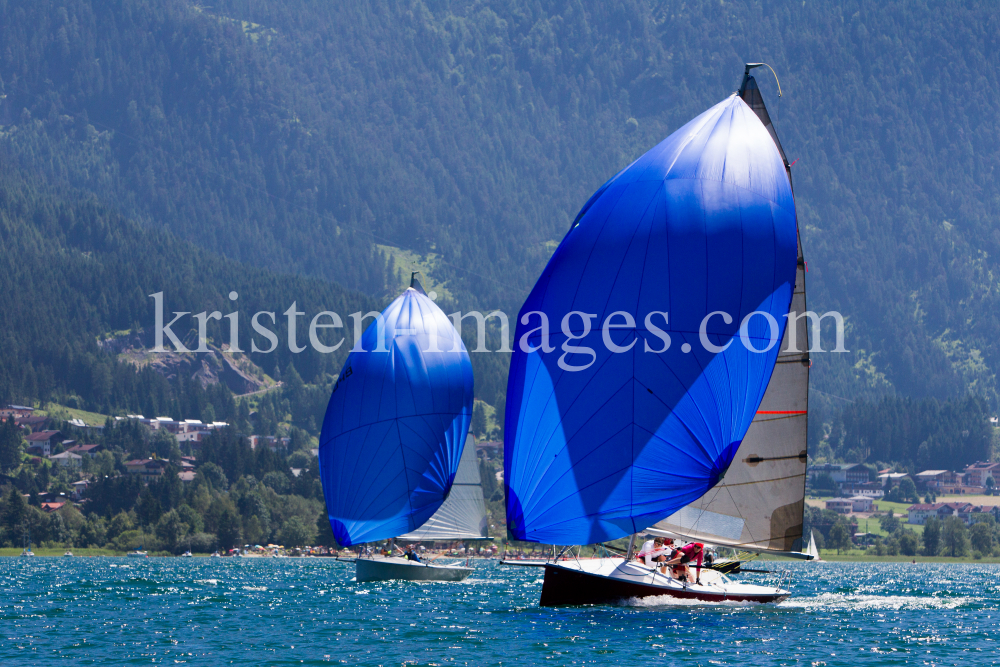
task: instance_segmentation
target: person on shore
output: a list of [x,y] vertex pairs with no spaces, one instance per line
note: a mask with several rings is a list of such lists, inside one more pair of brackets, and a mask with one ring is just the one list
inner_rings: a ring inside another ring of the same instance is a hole
[[704,545],[701,543],[691,543],[677,550],[672,558],[665,563],[666,567],[680,565],[683,569],[679,578],[682,581],[690,582],[690,570],[688,565],[692,560],[697,559],[696,574],[696,579],[695,583],[700,584],[700,575],[703,559]]

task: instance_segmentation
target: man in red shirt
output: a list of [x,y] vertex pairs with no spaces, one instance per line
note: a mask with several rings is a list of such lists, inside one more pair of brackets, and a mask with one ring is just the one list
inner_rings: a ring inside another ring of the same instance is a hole
[[666,566],[679,565],[683,568],[684,572],[681,581],[690,581],[690,575],[688,563],[697,558],[697,564],[696,568],[697,572],[695,583],[700,584],[700,574],[703,558],[704,545],[701,543],[691,543],[677,550],[675,557],[665,563]]

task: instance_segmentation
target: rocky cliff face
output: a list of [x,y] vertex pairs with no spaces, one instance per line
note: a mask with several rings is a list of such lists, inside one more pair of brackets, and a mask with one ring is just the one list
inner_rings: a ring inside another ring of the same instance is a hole
[[[203,387],[221,382],[237,395],[252,393],[267,387],[272,381],[245,355],[233,355],[209,342],[207,352],[153,352],[154,343],[150,332],[140,331],[118,335],[99,341],[100,347],[115,353],[123,360],[140,367],[149,366],[169,380],[174,381],[181,377],[198,380]],[[185,347],[192,349],[198,347],[193,335],[182,341]]]

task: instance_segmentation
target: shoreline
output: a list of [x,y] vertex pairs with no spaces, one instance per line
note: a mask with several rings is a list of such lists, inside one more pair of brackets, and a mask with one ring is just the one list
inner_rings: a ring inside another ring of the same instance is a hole
[[[899,563],[914,564],[934,563],[962,565],[971,564],[1000,564],[1000,557],[985,557],[977,559],[971,556],[957,557],[935,556],[880,556],[865,554],[828,554],[822,553],[820,562],[832,562]],[[760,559],[770,562],[787,561],[789,559],[772,556],[764,556]]]
[[[928,563],[962,565],[976,564],[993,565],[1000,565],[1000,557],[986,557],[979,559],[968,556],[955,558],[943,556],[878,556],[860,553],[836,554],[824,554],[820,562],[835,563],[894,563],[923,564]],[[118,552],[100,549],[73,550],[73,558],[128,558],[128,552]],[[64,549],[39,548],[35,550],[35,558],[66,558]],[[347,560],[350,557],[322,556],[285,556],[274,560],[292,559]],[[21,550],[17,548],[0,548],[0,558],[21,558]],[[763,555],[757,560],[769,562],[796,562],[790,559],[769,555]],[[148,559],[182,559],[182,556],[167,554],[149,554]],[[494,560],[499,562],[500,557],[471,556],[471,560]],[[211,554],[193,554],[192,558],[199,559],[211,558]],[[246,559],[269,560],[273,557],[251,556]],[[227,560],[235,557],[223,556]],[[466,558],[456,556],[444,558]]]

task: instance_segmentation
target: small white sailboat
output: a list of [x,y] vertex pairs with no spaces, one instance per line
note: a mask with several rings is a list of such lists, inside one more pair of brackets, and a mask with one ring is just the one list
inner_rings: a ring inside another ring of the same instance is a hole
[[23,544],[22,553],[19,555],[22,557],[34,557],[35,555],[31,547],[30,528],[26,528],[26,533],[23,540]]
[[[486,512],[473,437],[468,435],[452,488],[445,501],[430,519],[418,529],[395,538],[401,542],[450,541],[472,539],[482,539],[486,537]],[[385,558],[359,558],[356,562],[356,580],[360,582],[397,579],[419,581],[462,581],[474,572],[472,568],[455,564],[438,564],[392,556]]]
[[810,539],[809,544],[804,553],[809,556],[813,562],[823,562],[816,544],[814,532],[810,531]]
[[126,557],[139,558],[148,558],[148,552],[141,549],[142,548],[137,548],[133,551],[128,553]]

